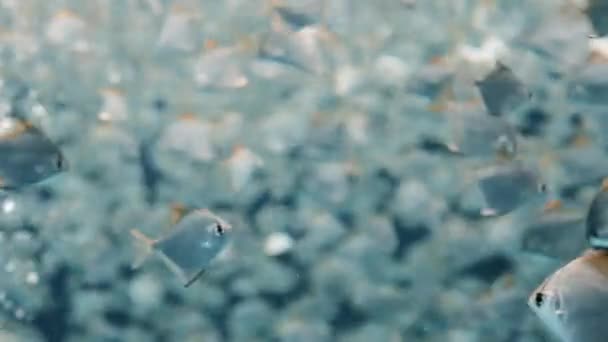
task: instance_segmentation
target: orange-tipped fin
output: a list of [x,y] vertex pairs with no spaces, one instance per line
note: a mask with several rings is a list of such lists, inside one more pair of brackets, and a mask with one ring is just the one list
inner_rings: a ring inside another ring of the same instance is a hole
[[171,205],[171,224],[172,226],[178,223],[188,212],[189,211],[187,207],[181,203],[175,203]]
[[145,235],[140,231],[136,229],[131,229],[130,232],[131,235],[134,239],[134,244],[136,252],[134,260],[132,264],[132,269],[137,269],[146,261],[148,257],[152,252],[155,241],[151,239]]

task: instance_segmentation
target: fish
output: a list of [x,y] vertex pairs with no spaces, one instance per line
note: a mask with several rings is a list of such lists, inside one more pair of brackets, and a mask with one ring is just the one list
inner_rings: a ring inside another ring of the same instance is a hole
[[589,207],[586,219],[586,235],[589,245],[594,248],[601,249],[608,249],[608,178],[605,178],[602,182],[600,189],[594,197]]
[[0,119],[0,174],[0,190],[17,190],[43,181],[69,169],[69,163],[58,146],[49,139],[43,131],[33,125],[29,121],[11,117]]
[[475,175],[479,189],[483,196],[486,205],[481,211],[481,216],[498,216],[507,214],[518,208],[531,199],[547,193],[547,186],[542,180],[539,173],[535,170],[518,160],[497,163],[478,170]]
[[532,97],[532,93],[527,88],[516,76],[512,70],[501,62],[497,61],[493,70],[484,78],[475,82],[475,84],[481,94],[484,103],[489,114],[495,116],[500,116],[516,108],[527,101]]
[[500,118],[486,115],[476,111],[471,112],[453,113],[450,119],[451,136],[447,146],[450,151],[467,156],[489,157],[496,156],[502,156],[510,159],[516,156],[518,147],[517,134],[515,127],[507,121]]
[[522,250],[527,252],[546,256],[554,259],[566,261],[574,259],[582,253],[587,247],[587,243],[584,230],[585,222],[585,213],[574,208],[565,208],[561,200],[551,200],[545,204],[540,214],[525,225],[522,235]]
[[323,20],[324,0],[309,0],[304,2],[303,7],[302,5],[296,6],[290,6],[286,4],[281,4],[280,1],[274,1],[271,5],[274,12],[280,20],[289,25],[292,30],[299,30],[309,26],[320,24]]
[[232,233],[232,226],[208,209],[196,209],[185,214],[182,219],[174,218],[176,222],[173,226],[171,232],[158,239],[152,239],[145,235],[137,229],[131,229],[130,233],[134,239],[138,252],[132,265],[132,269],[137,269],[148,259],[151,254],[156,254],[164,263],[180,280],[186,289],[205,273],[211,263],[226,246]]
[[608,312],[605,307],[608,303],[608,251],[589,250],[556,271],[542,282],[531,294],[528,299],[528,305],[532,311],[552,334],[563,342],[605,342],[608,335]]

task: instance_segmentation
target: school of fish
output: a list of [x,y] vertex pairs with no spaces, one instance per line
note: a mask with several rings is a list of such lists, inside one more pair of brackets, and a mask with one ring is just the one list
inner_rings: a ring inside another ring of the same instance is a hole
[[[289,260],[291,250],[305,249],[302,260],[312,260],[337,278],[322,279],[338,298],[359,290],[356,305],[372,303],[357,286],[342,288],[350,281],[337,257],[323,261],[324,252],[341,243],[340,257],[350,262],[359,257],[354,251],[365,250],[364,262],[372,264],[385,247],[381,235],[369,245],[347,229],[336,228],[358,219],[365,221],[371,230],[382,226],[383,220],[342,211],[338,221],[331,215],[311,214],[304,229],[330,231],[329,237],[306,240],[298,225],[283,217],[280,210],[263,215],[256,212],[269,201],[288,208],[295,200],[284,189],[293,187],[319,195],[319,206],[331,211],[345,202],[361,207],[374,206],[348,192],[370,162],[386,166],[374,174],[388,189],[374,208],[377,212],[398,211],[389,224],[402,234],[415,234],[415,228],[441,218],[433,213],[448,209],[421,204],[432,190],[394,178],[391,168],[409,168],[400,157],[417,150],[453,162],[453,170],[411,170],[424,177],[442,176],[450,198],[449,209],[496,229],[505,221],[516,242],[504,238],[504,250],[513,249],[554,262],[559,267],[531,292],[526,305],[548,332],[561,342],[608,342],[608,313],[601,300],[608,300],[608,163],[605,148],[607,82],[604,78],[608,61],[608,0],[569,1],[557,11],[558,21],[545,23],[514,42],[551,66],[547,73],[556,80],[568,79],[567,89],[552,90],[577,103],[558,136],[546,138],[539,132],[555,115],[540,107],[549,95],[528,81],[525,55],[519,60],[500,56],[505,44],[490,37],[478,48],[461,45],[427,57],[417,70],[407,70],[396,57],[383,55],[372,68],[381,71],[378,79],[367,79],[341,64],[350,44],[372,49],[382,38],[348,42],[331,28],[337,19],[328,16],[328,1],[312,0],[296,4],[286,1],[266,1],[267,29],[263,34],[204,40],[202,50],[196,28],[202,20],[186,6],[169,6],[153,46],[133,46],[128,49],[150,48],[156,61],[179,60],[175,73],[188,78],[197,86],[196,92],[180,84],[164,85],[170,92],[192,94],[182,103],[160,100],[151,101],[156,115],[132,109],[127,94],[114,86],[97,90],[101,104],[87,137],[90,151],[78,152],[64,148],[77,133],[57,134],[64,139],[53,139],[43,127],[54,127],[35,115],[24,115],[16,110],[0,115],[0,195],[2,212],[14,211],[10,199],[69,175],[75,168],[87,178],[111,189],[113,178],[124,177],[146,190],[140,205],[132,205],[142,227],[111,227],[109,231],[132,239],[134,260],[130,272],[142,274],[141,266],[154,255],[185,289],[216,271],[222,273],[220,259],[235,260],[234,239],[254,231],[223,215],[240,209],[267,237],[260,252],[266,257]],[[192,110],[212,97],[219,97],[228,102],[254,83],[287,102],[300,78],[331,85],[332,96],[292,100],[294,110],[312,112],[307,118],[277,109],[264,118],[242,116],[236,110],[248,110],[253,100],[243,94],[244,104],[208,120]],[[411,107],[424,108],[425,119],[434,122],[417,132],[408,125],[394,127],[380,114],[366,115],[358,113],[375,101],[356,94],[374,81],[387,89],[383,102],[402,95],[391,88],[406,76],[416,80],[400,91],[410,94],[431,94],[428,98],[412,97]],[[85,20],[68,10],[55,13],[46,30],[47,44],[78,54],[90,53]],[[553,34],[552,25],[567,25],[583,15],[586,28],[574,27],[570,32],[586,48],[583,66],[576,63],[578,56],[558,53],[565,35]],[[286,173],[311,174],[314,181],[290,182],[276,175],[266,176],[274,188],[258,196],[254,185],[268,165],[279,165]],[[384,150],[396,152],[388,157],[371,149],[360,152],[370,139],[367,127],[384,124],[392,134],[404,136],[400,142],[382,141]],[[171,215],[169,225],[145,210],[169,199],[183,203],[165,211]],[[119,166],[108,173],[99,172],[105,159],[120,164],[134,159],[142,172],[134,177]],[[339,145],[342,139],[350,139],[348,153],[354,158],[315,162],[333,153],[327,146]],[[109,83],[133,82],[153,68],[141,65],[140,73],[108,73]],[[84,205],[95,206],[94,194],[78,194],[70,200],[75,212]],[[199,206],[201,193],[213,193],[219,198],[211,209]],[[264,222],[285,219],[285,231],[265,232]],[[395,243],[393,254],[401,258],[407,249],[409,236]],[[572,200],[572,193],[593,189],[585,205]],[[429,278],[438,283],[450,283],[452,274],[469,272],[466,266],[459,271],[447,270],[445,279]],[[165,13],[164,4],[151,0],[145,2],[152,12]],[[95,145],[111,144],[114,154],[99,154]],[[419,1],[401,1],[399,6],[412,12]],[[254,137],[244,137],[248,120],[255,123]],[[248,296],[255,291],[236,281],[234,287]],[[412,212],[431,213],[418,221],[408,219]],[[112,202],[109,206],[114,212],[132,211]],[[0,21],[0,43],[17,38],[3,34]],[[333,116],[326,113],[341,105],[347,108]],[[295,164],[304,154],[311,165]],[[383,277],[398,279],[403,275],[396,271]],[[438,234],[459,236],[456,228]],[[194,179],[184,169],[195,169],[198,179]],[[174,199],[166,185],[184,198]],[[196,54],[196,58],[180,59],[181,54]],[[497,5],[492,1],[485,1],[479,8]],[[142,97],[154,97],[141,86]],[[143,134],[134,140],[128,130]],[[426,278],[415,268],[406,271]],[[471,13],[471,26],[479,20]],[[444,174],[457,174],[457,182]],[[130,50],[125,60],[138,54]],[[41,191],[38,197],[52,196]],[[389,288],[386,293],[402,291]]]

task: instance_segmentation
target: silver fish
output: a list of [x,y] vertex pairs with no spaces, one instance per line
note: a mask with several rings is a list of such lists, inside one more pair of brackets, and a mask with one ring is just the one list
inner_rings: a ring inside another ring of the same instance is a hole
[[527,252],[539,254],[560,260],[570,260],[580,255],[585,249],[587,245],[585,237],[584,228],[585,217],[584,213],[572,208],[565,208],[560,200],[552,200],[545,205],[541,213],[525,226],[522,235],[522,249]]
[[42,131],[26,121],[14,118],[1,118],[0,123],[0,157],[0,190],[13,190],[37,183],[68,169],[68,163],[61,151]]
[[137,268],[153,253],[157,254],[170,270],[176,274],[187,288],[202,275],[216,256],[224,249],[229,239],[232,227],[226,222],[206,209],[199,209],[186,214],[174,227],[172,232],[166,236],[155,240],[149,238],[136,229],[132,229],[131,233],[139,247],[139,251],[132,268]]
[[587,214],[586,223],[586,235],[590,245],[595,248],[608,249],[608,177],[603,181],[600,189],[592,201]]
[[550,331],[563,342],[606,342],[608,334],[608,312],[605,307],[608,303],[608,254],[603,251],[588,251],[583,255],[567,264],[548,277],[529,297],[528,305]]
[[506,214],[516,209],[528,201],[547,192],[547,186],[541,181],[540,176],[537,171],[525,166],[521,161],[513,161],[506,163],[499,163],[477,171],[477,184],[486,202],[486,206],[481,213],[484,216],[494,216]]
[[516,76],[510,68],[498,61],[494,69],[483,79],[475,82],[481,94],[487,110],[489,114],[496,116],[500,116],[516,108],[531,98],[532,94]]

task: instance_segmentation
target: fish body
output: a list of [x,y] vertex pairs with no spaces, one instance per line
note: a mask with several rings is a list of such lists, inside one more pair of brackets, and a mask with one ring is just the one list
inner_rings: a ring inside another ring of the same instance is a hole
[[603,342],[607,340],[608,332],[608,312],[605,307],[608,303],[608,254],[604,251],[589,251],[564,266],[548,277],[529,297],[528,304],[531,309],[541,320],[546,327],[550,331],[563,342]]
[[482,211],[483,216],[493,216],[506,214],[516,209],[533,198],[546,192],[546,185],[542,182],[538,173],[534,170],[525,166],[524,164],[518,161],[512,161],[507,163],[501,163],[478,170],[477,177],[478,186],[486,202],[486,206]]
[[510,68],[500,62],[497,62],[495,68],[482,80],[476,82],[477,88],[479,89],[487,110],[490,115],[499,116],[504,114],[524,103],[531,97],[531,93],[527,89],[523,83],[519,80]]
[[132,235],[140,245],[143,252],[139,254],[134,264],[135,269],[151,254],[155,253],[182,282],[185,287],[189,286],[204,273],[212,261],[226,246],[231,229],[230,225],[223,220],[206,209],[192,211],[185,215],[174,227],[173,231],[166,236],[156,240],[152,240],[136,229],[131,230]]
[[41,130],[22,120],[10,118],[3,118],[0,122],[0,190],[13,190],[22,188],[42,181],[68,169],[68,164],[61,151]]

